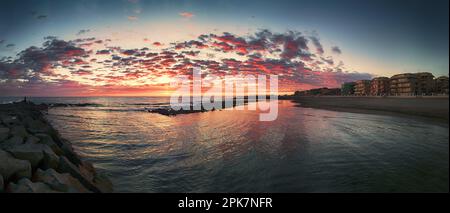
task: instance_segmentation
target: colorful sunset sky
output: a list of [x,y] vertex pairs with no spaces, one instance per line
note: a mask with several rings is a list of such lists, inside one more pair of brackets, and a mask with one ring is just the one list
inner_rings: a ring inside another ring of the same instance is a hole
[[406,72],[430,72],[436,76],[449,75],[449,0],[406,0],[402,1],[382,0],[272,0],[175,0],[167,1],[157,0],[0,0],[0,96],[150,96],[169,95],[175,89],[168,86],[175,76],[191,75],[193,67],[201,67],[205,75],[274,74],[279,75],[279,91],[283,93],[319,87],[339,87],[341,83],[380,76],[390,77],[394,74]]

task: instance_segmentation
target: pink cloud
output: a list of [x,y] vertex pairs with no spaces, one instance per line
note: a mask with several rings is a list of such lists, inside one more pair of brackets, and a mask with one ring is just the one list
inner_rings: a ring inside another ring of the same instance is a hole
[[183,12],[179,13],[179,15],[185,18],[191,18],[195,15],[193,13],[187,12]]

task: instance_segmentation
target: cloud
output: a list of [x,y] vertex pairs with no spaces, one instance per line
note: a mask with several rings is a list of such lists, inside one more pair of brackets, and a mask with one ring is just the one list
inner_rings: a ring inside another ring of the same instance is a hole
[[75,75],[82,76],[90,75],[94,72],[82,69],[75,71],[70,72]]
[[311,36],[310,38],[312,42],[316,48],[316,52],[321,55],[324,54],[324,50],[323,47],[320,42],[319,38],[318,38],[315,36]]
[[179,14],[179,15],[185,18],[189,18],[187,19],[194,17],[194,14],[190,12],[182,12],[180,13]]
[[47,17],[47,15],[40,15],[35,17],[40,20],[48,18]]
[[331,50],[332,50],[333,53],[338,54],[342,54],[342,53],[341,49],[337,46],[333,46]]
[[85,34],[91,31],[88,29],[83,29],[81,30],[76,34],[79,35]]
[[87,54],[85,50],[75,46],[71,42],[55,39],[51,40],[46,40],[41,48],[32,46],[20,52],[17,59],[11,62],[4,61],[0,61],[0,70],[6,78],[11,79],[41,80],[39,75],[52,75],[53,73],[52,67],[65,64],[66,66],[80,62],[76,60]]
[[131,21],[135,21],[139,19],[138,18],[137,16],[128,16],[127,19]]
[[[306,36],[299,32],[288,31],[283,33],[273,32],[269,30],[261,30],[251,35],[240,36],[227,32],[220,34],[210,34],[200,35],[197,39],[177,42],[166,45],[164,49],[157,48],[153,49],[146,47],[131,49],[124,49],[119,46],[107,46],[100,49],[92,45],[103,42],[95,38],[81,38],[70,41],[61,40],[55,37],[48,37],[41,47],[29,47],[19,53],[16,58],[6,58],[0,59],[0,83],[0,88],[9,89],[15,86],[22,88],[30,87],[34,91],[46,85],[52,88],[60,88],[59,84],[73,87],[70,91],[82,88],[90,88],[97,84],[97,90],[102,87],[115,88],[125,86],[142,88],[146,86],[151,87],[158,82],[154,80],[163,77],[171,77],[191,74],[194,67],[204,68],[204,76],[212,75],[221,76],[232,74],[275,74],[279,76],[281,90],[294,90],[318,87],[337,87],[344,82],[371,78],[370,74],[351,71],[346,69],[343,62],[336,63],[332,56],[328,56],[324,53],[316,55],[319,49],[316,37]],[[309,41],[316,47],[312,51],[308,47]],[[161,46],[161,42],[153,42],[153,46]]]
[[110,50],[104,49],[106,50],[99,50],[95,53],[98,55],[109,55],[111,52],[111,50]]

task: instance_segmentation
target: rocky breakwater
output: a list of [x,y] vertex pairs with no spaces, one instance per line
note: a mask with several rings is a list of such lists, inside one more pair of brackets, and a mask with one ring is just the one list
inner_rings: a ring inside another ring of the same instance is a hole
[[48,193],[57,192],[80,193],[92,192],[99,193],[113,192],[112,184],[107,177],[97,172],[91,163],[84,161],[74,150],[70,142],[62,138],[43,116],[42,111],[47,109],[45,105],[37,105],[27,102],[20,102],[18,103],[6,104],[0,105],[0,192],[21,193]]

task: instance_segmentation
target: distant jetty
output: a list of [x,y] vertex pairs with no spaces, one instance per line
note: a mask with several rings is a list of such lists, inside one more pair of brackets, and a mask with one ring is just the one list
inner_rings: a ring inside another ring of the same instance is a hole
[[[214,111],[218,109],[206,110],[203,105],[197,106],[201,109],[195,109],[194,105],[190,104],[188,108],[190,109],[186,109],[182,108],[178,110],[173,110],[170,106],[168,107],[153,109],[148,109],[147,111],[151,113],[157,113],[162,115],[171,116],[179,115],[184,114],[198,113],[203,112]],[[231,104],[226,105],[227,101],[222,101],[218,104],[221,104],[221,109],[232,108],[239,106],[244,106],[251,102],[252,98],[251,100],[248,96],[243,96],[239,102],[236,97],[232,99],[228,100]],[[258,96],[254,97],[254,102],[258,102],[259,100]],[[265,96],[265,100],[270,100],[270,95]],[[192,96],[191,98],[191,103],[192,101]]]
[[25,100],[21,102],[0,105],[0,192],[21,193],[84,193],[89,192],[102,193],[113,192],[113,187],[111,181],[105,176],[97,172],[92,164],[83,160],[74,150],[70,142],[62,138],[59,133],[55,130],[45,118],[42,111],[47,109],[47,105],[36,105]]

